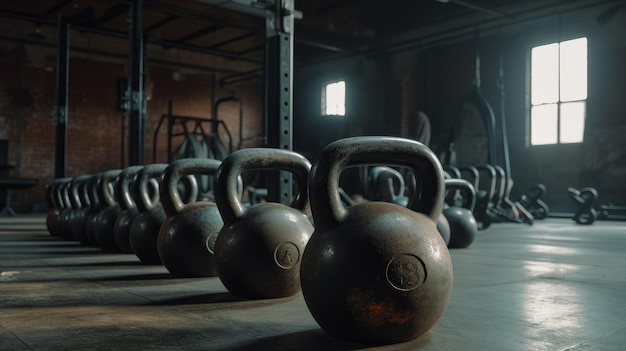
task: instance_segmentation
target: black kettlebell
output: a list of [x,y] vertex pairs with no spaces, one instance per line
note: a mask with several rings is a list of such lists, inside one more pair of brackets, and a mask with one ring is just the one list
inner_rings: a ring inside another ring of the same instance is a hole
[[97,188],[98,195],[102,200],[105,206],[101,211],[96,214],[94,218],[93,233],[97,246],[106,251],[120,252],[116,243],[114,235],[114,226],[118,216],[121,214],[121,209],[114,197],[112,189],[121,171],[117,169],[106,171],[100,174],[100,181]]
[[58,237],[67,240],[73,240],[75,239],[72,233],[71,228],[72,220],[74,215],[74,211],[72,203],[70,200],[70,187],[72,178],[64,178],[64,181],[58,187],[58,198],[61,204],[61,210],[59,216],[57,220],[57,224],[56,228]]
[[71,230],[76,240],[77,240],[83,244],[89,244],[86,235],[86,223],[90,209],[90,204],[86,192],[86,185],[92,175],[81,175],[73,178],[69,189],[71,196],[78,205],[77,209],[75,211],[74,217],[71,224]]
[[142,165],[125,167],[119,174],[115,192],[119,206],[121,211],[114,224],[113,233],[116,244],[122,253],[133,253],[129,238],[132,222],[139,213],[133,197],[131,193],[131,183],[135,181],[137,174],[143,167]]
[[149,180],[155,178],[160,180],[163,172],[168,165],[164,163],[145,165],[138,173],[134,186],[137,199],[136,203],[139,213],[134,219],[129,232],[129,240],[133,251],[143,264],[160,264],[162,263],[158,253],[157,244],[158,234],[161,226],[166,219],[166,215],[160,203],[158,198],[151,198],[148,188]]
[[377,166],[371,168],[369,172],[369,183],[374,197],[370,200],[391,202],[406,206],[408,202],[408,198],[404,196],[405,184],[403,176],[399,171],[387,166]]
[[[216,175],[214,192],[216,201],[224,223],[215,243],[215,263],[220,280],[232,294],[247,298],[274,298],[295,295],[300,289],[300,265],[302,252],[314,228],[307,217],[309,210],[308,204],[307,181],[310,163],[306,158],[294,152],[278,149],[254,148],[235,151],[223,160]],[[238,177],[245,171],[274,169],[291,172],[295,178],[299,191],[289,206],[280,203],[268,202],[260,203],[244,208],[237,194]]]
[[[316,228],[308,243],[303,256],[301,270],[302,291],[309,310],[322,329],[334,337],[370,344],[387,344],[409,341],[427,333],[441,317],[446,307],[452,286],[453,276],[452,263],[447,247],[434,225],[441,214],[444,196],[444,183],[442,167],[434,153],[426,146],[413,140],[390,137],[370,137],[344,138],[327,145],[321,152],[312,168],[309,180],[312,213]],[[410,167],[419,185],[412,194],[407,207],[385,202],[367,202],[343,208],[338,194],[340,174],[344,168],[365,164],[382,164]]]
[[448,222],[450,227],[450,237],[448,245],[449,248],[468,248],[473,242],[477,234],[478,228],[476,220],[472,212],[474,208],[476,197],[475,190],[471,183],[464,179],[446,179],[445,184],[446,190],[450,192],[453,191],[459,193],[462,200],[462,206],[454,206],[445,207],[442,211]]
[[60,179],[54,179],[46,184],[45,189],[46,201],[48,208],[48,212],[46,218],[46,225],[47,229],[51,236],[58,236],[56,225],[61,211],[61,205],[58,199],[57,188],[61,182]]
[[85,224],[85,234],[88,244],[94,246],[99,247],[95,237],[96,225],[96,218],[99,212],[103,210],[107,206],[100,194],[98,190],[101,180],[101,174],[94,174],[89,179],[85,185],[85,190],[89,200],[89,210],[87,214],[87,218]]
[[[217,275],[213,256],[215,242],[218,234],[224,225],[216,204],[209,201],[195,201],[195,199],[188,203],[183,202],[178,188],[178,184],[182,177],[188,175],[201,175],[214,176],[221,162],[213,159],[190,158],[173,161],[164,171],[160,189],[160,195],[161,203],[168,219],[162,224],[158,237],[157,244],[159,255],[164,265],[172,275],[179,277],[208,277]],[[196,180],[196,176],[187,179]]]

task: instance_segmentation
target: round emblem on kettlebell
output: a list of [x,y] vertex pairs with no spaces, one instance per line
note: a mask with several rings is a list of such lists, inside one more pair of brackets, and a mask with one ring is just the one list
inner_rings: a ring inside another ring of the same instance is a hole
[[207,238],[206,242],[206,246],[208,251],[213,254],[214,252],[216,240],[218,235],[217,233],[213,233]]
[[290,269],[294,267],[299,261],[300,257],[300,251],[298,247],[293,243],[289,242],[285,242],[276,247],[274,254],[275,261],[280,268],[286,269]]
[[387,265],[386,273],[386,277],[391,286],[396,289],[402,291],[409,291],[415,289],[425,282],[427,273],[423,261],[416,256],[409,254],[401,254],[392,258]]

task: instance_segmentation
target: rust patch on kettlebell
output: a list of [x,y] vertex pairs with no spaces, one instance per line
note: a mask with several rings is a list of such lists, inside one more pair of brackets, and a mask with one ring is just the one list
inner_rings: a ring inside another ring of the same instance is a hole
[[425,266],[421,259],[414,255],[410,254],[401,254],[392,258],[387,265],[386,272],[386,278],[390,285],[394,288],[401,291],[408,291],[416,289],[425,282],[427,274]]
[[298,263],[300,259],[300,251],[297,245],[291,242],[285,242],[276,247],[274,254],[275,261],[278,266],[284,269],[290,269],[294,267]]
[[212,254],[214,254],[215,244],[217,239],[218,233],[212,233],[207,239],[205,243],[206,243],[206,247],[208,251]]
[[354,320],[362,324],[373,327],[379,327],[385,324],[407,325],[412,320],[414,316],[412,311],[398,311],[394,300],[377,301],[375,300],[373,291],[367,292],[359,290],[353,290],[348,292],[347,300],[349,308],[354,317]]

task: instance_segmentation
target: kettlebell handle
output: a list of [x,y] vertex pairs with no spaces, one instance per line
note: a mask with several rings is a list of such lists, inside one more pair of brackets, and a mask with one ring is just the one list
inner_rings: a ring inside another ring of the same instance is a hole
[[321,151],[309,177],[309,189],[320,189],[310,195],[311,209],[313,213],[316,227],[323,225],[329,227],[338,226],[348,214],[341,202],[339,192],[339,180],[341,172],[346,168],[361,165],[377,165],[381,164],[407,167],[411,169],[419,185],[411,196],[407,207],[414,211],[423,213],[429,217],[436,223],[441,213],[444,199],[444,189],[443,172],[441,164],[433,152],[425,145],[416,141],[408,139],[393,137],[363,136],[341,139],[329,144]]
[[135,210],[137,207],[134,199],[131,194],[130,186],[130,182],[136,178],[137,174],[144,166],[142,165],[136,165],[134,166],[130,166],[123,169],[119,176],[116,189],[118,196],[118,202],[120,206],[121,210]]
[[[185,208],[186,203],[190,203],[195,201],[195,196],[188,198],[186,202],[182,200],[178,188],[178,183],[183,176],[190,175],[207,175],[214,176],[222,161],[212,159],[196,158],[186,158],[173,161],[164,171],[160,187],[160,197],[163,208],[168,217],[174,216]],[[195,177],[191,176],[187,178],[191,183],[192,189],[197,189],[197,181]]]
[[309,206],[307,186],[311,164],[306,158],[299,154],[288,150],[267,148],[252,148],[235,151],[223,160],[216,173],[214,194],[217,205],[225,225],[231,224],[245,213],[245,209],[237,195],[237,179],[244,171],[273,169],[291,172],[295,177],[299,190],[289,206],[309,215]]
[[149,196],[148,185],[150,179],[155,178],[160,179],[164,170],[167,168],[168,164],[164,163],[159,163],[155,164],[146,165],[138,172],[135,186],[137,199],[136,203],[137,207],[140,212],[148,211],[158,206],[160,198],[157,195],[154,200]]
[[114,185],[115,180],[120,174],[122,170],[116,169],[110,170],[104,172],[100,174],[101,180],[99,187],[99,194],[107,206],[116,206],[118,203],[114,197],[111,191],[111,185]]

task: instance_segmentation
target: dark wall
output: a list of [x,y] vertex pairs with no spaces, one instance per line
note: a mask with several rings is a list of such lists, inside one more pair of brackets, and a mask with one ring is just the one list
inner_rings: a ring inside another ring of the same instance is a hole
[[[626,94],[626,46],[624,18],[618,16],[608,23],[599,23],[593,12],[563,14],[559,31],[557,15],[509,27],[497,32],[482,33],[479,42],[481,62],[481,91],[493,109],[496,119],[500,119],[500,93],[498,84],[501,50],[503,54],[505,87],[505,112],[514,186],[511,197],[515,199],[537,182],[547,185],[546,201],[554,212],[570,212],[575,210],[567,192],[568,187],[594,186],[599,192],[599,203],[614,203],[626,205],[626,140],[623,136],[626,131]],[[329,142],[342,137],[359,134],[395,135],[413,137],[405,119],[415,110],[426,111],[432,126],[431,148],[438,153],[444,150],[450,139],[451,128],[464,98],[472,88],[475,76],[476,40],[470,37],[459,41],[415,51],[401,53],[390,57],[358,58],[299,68],[296,72],[295,128],[296,146],[310,153]],[[534,46],[580,36],[588,36],[589,78],[585,136],[583,143],[545,146],[529,146],[529,110],[528,93],[530,49]],[[456,146],[459,165],[481,163],[487,160],[487,140],[481,119],[468,113],[456,125],[457,139]],[[358,77],[360,84],[346,84],[350,97],[347,102],[350,113],[343,121],[320,117],[320,93],[322,82],[342,77]],[[502,164],[501,144],[499,144],[497,163]],[[496,141],[502,137],[498,132]]]

